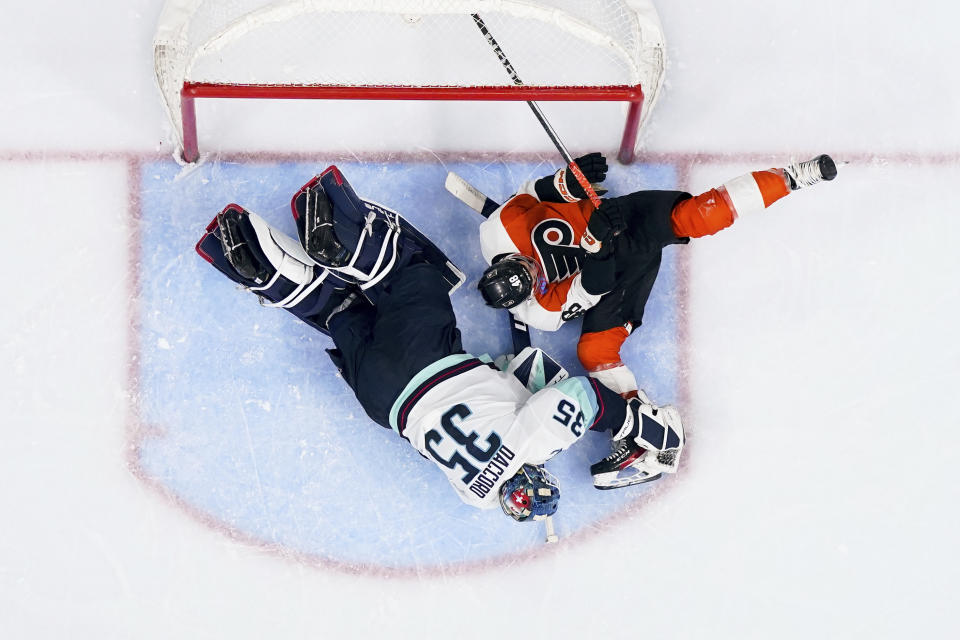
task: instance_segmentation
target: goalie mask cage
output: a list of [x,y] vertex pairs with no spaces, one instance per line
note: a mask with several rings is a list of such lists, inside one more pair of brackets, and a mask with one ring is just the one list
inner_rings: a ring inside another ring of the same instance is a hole
[[[155,73],[183,159],[192,163],[199,157],[195,103],[196,98],[266,98],[289,99],[621,101],[629,103],[619,154],[622,163],[633,161],[638,131],[649,115],[661,88],[664,64],[664,44],[658,16],[648,0],[218,0],[166,0],[154,41]],[[479,13],[525,84],[515,86],[470,16]]]

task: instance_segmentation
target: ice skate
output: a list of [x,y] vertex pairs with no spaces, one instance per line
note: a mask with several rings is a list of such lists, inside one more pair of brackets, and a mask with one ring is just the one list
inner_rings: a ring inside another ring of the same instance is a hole
[[654,474],[645,468],[644,457],[647,451],[630,437],[614,442],[614,449],[612,453],[590,467],[594,485],[598,489],[605,490],[619,488],[654,481],[660,478],[662,474],[658,472]]
[[814,185],[822,181],[832,181],[837,175],[837,165],[829,155],[822,154],[810,160],[791,164],[784,168],[784,172],[788,180],[791,191]]
[[590,466],[595,488],[612,489],[653,481],[661,477],[662,473],[676,473],[684,441],[684,435],[682,421],[676,408],[669,405],[658,407],[650,403],[641,390],[636,397],[628,400],[628,416],[613,442],[614,451],[602,460]]

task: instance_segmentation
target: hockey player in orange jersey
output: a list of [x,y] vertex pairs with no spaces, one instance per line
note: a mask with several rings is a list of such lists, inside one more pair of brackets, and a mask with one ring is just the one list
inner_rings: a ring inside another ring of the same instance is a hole
[[[587,373],[626,398],[639,395],[644,402],[649,402],[619,354],[623,343],[641,324],[645,306],[660,267],[662,249],[669,244],[687,244],[691,239],[711,235],[732,225],[737,217],[753,215],[796,190],[837,176],[836,163],[826,154],[811,160],[743,175],[697,196],[681,191],[639,191],[624,196],[605,198],[597,211],[567,168],[553,175],[524,183],[516,195],[490,214],[480,227],[481,251],[489,265],[477,286],[489,306],[507,309],[529,326],[548,331],[558,329],[564,322],[584,317],[577,352]],[[608,473],[613,466],[624,470],[641,460],[644,452],[631,442],[623,442],[600,464]],[[595,153],[576,159],[590,183],[599,184],[606,178],[607,164],[602,154]]]

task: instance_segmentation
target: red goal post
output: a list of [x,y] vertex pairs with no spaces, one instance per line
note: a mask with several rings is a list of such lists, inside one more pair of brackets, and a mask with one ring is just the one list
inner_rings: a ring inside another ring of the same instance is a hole
[[[182,159],[193,163],[199,156],[195,102],[197,98],[265,98],[280,99],[621,101],[629,103],[618,156],[624,164],[633,161],[638,132],[652,110],[662,86],[665,50],[659,19],[650,0],[273,0],[166,0],[154,41],[155,72]],[[469,15],[480,13],[524,80],[525,86],[513,85]]]

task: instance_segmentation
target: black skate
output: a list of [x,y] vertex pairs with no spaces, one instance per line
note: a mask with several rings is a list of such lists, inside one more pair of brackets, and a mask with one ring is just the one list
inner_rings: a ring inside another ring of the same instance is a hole
[[605,490],[619,488],[654,481],[661,477],[661,473],[652,474],[646,470],[642,469],[644,455],[647,450],[642,447],[631,438],[627,437],[615,443],[614,451],[602,460],[594,464],[590,468],[595,488]]
[[783,169],[790,183],[791,192],[823,181],[832,181],[838,174],[836,163],[829,155],[822,154],[810,160],[789,165]]

